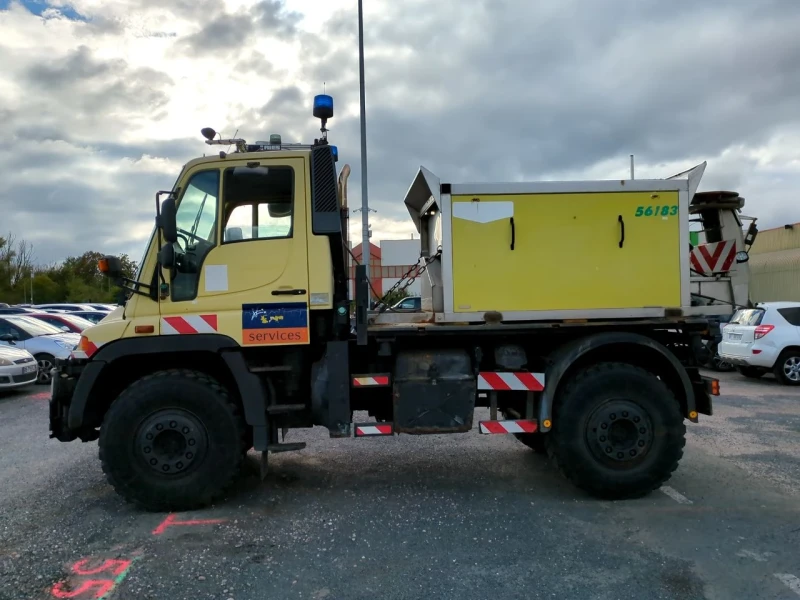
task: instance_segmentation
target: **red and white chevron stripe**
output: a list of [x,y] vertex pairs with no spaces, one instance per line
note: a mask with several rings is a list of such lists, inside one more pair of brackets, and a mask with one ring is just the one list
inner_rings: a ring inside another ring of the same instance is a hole
[[177,335],[207,333],[216,333],[218,330],[217,315],[187,315],[183,316],[161,317],[161,335]]
[[479,430],[481,434],[502,434],[525,433],[535,433],[538,428],[538,423],[534,420],[504,420],[502,421],[483,421],[479,422]]
[[365,387],[370,386],[375,387],[384,386],[384,387],[389,385],[390,379],[389,375],[357,375],[352,377],[352,387]]
[[710,276],[714,274],[728,272],[734,263],[736,255],[736,244],[735,240],[723,240],[725,241],[698,245],[690,252],[690,260],[692,269],[701,274]]
[[355,426],[355,436],[358,437],[374,436],[393,435],[393,428],[392,424],[387,424],[364,424]]
[[483,391],[541,391],[544,389],[545,377],[543,373],[514,372],[479,372],[477,383],[478,390]]

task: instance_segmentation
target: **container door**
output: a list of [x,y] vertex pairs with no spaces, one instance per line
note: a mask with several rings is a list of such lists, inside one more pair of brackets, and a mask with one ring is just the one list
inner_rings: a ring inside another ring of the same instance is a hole
[[494,195],[481,197],[453,196],[452,216],[454,312],[578,310],[659,307],[679,307],[681,287],[679,196],[677,191],[510,195]]

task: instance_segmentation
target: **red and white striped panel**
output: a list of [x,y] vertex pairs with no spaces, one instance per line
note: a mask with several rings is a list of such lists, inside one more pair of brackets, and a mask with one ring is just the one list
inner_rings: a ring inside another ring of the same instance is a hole
[[542,373],[514,372],[480,372],[478,376],[477,387],[479,391],[543,391],[546,377]]
[[699,273],[709,276],[718,273],[723,273],[729,271],[734,263],[736,255],[736,244],[735,240],[725,240],[720,242],[698,245],[690,252],[690,260],[692,268]]
[[534,420],[504,420],[502,421],[483,421],[479,422],[479,430],[481,434],[503,434],[526,433],[535,433],[538,429],[538,423]]
[[216,333],[218,330],[217,315],[187,315],[183,316],[174,316],[161,318],[161,335],[177,335],[207,333]]
[[354,387],[373,387],[388,386],[390,382],[390,378],[389,375],[357,375],[353,376],[352,385]]
[[393,433],[393,428],[392,424],[381,423],[383,424],[357,424],[355,427],[355,437],[379,436],[392,435]]

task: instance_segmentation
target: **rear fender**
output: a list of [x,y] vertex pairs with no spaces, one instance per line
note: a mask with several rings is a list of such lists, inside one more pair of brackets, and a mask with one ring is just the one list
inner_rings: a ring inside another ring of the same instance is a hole
[[[563,379],[568,375],[571,369],[577,369],[584,365],[617,360],[635,363],[658,372],[676,394],[686,417],[695,410],[695,396],[693,386],[685,368],[675,356],[664,346],[655,340],[643,335],[629,332],[603,332],[572,341],[557,349],[550,357],[551,362],[545,373],[545,387],[541,397],[539,420],[540,431],[546,432],[551,428],[544,426],[545,421],[551,422],[553,417],[553,403]],[[630,355],[632,350],[638,350],[641,359],[634,361],[619,358],[619,354]],[[601,349],[605,349],[595,357],[590,356]],[[645,349],[650,352],[643,353]]]

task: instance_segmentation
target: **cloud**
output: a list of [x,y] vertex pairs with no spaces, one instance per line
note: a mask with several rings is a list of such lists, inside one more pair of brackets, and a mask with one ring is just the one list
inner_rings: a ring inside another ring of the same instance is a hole
[[[640,0],[614,8],[591,0],[533,3],[522,0],[375,1],[364,4],[370,207],[375,239],[405,237],[413,231],[401,200],[420,164],[449,182],[627,177],[629,153],[636,155],[638,177],[670,175],[707,159],[709,164],[701,189],[734,188],[747,198],[746,212],[758,216],[764,227],[800,220],[795,195],[800,183],[800,91],[800,5],[794,0],[711,0],[707,2]],[[360,205],[357,27],[354,3],[348,0],[270,0],[254,3],[243,0],[155,0],[74,0],[68,5],[80,19],[66,17],[66,2],[41,2],[39,16],[18,2],[0,2],[0,117],[11,145],[0,151],[0,212],[4,226],[35,242],[38,255],[47,261],[89,249],[124,251],[138,257],[151,227],[154,192],[171,185],[185,160],[209,151],[197,134],[204,125],[254,141],[278,132],[286,142],[309,142],[320,134],[311,115],[311,98],[324,88],[335,97],[336,115],[327,125],[343,162],[351,163],[350,205]],[[352,233],[360,237],[360,214],[351,215]]]

